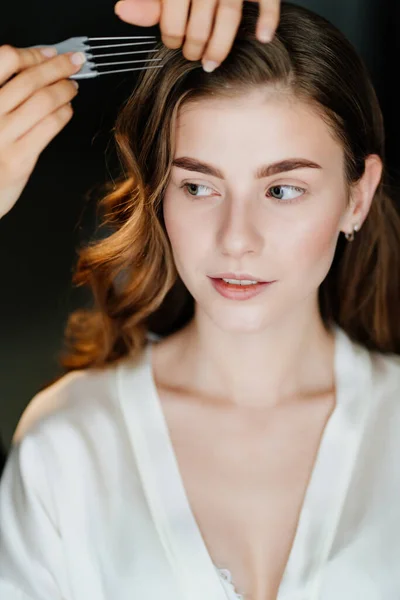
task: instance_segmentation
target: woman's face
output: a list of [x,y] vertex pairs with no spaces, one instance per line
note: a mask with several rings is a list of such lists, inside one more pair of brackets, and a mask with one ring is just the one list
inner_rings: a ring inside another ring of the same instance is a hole
[[[348,193],[344,176],[344,152],[321,117],[308,106],[282,94],[259,90],[234,99],[206,99],[182,107],[177,121],[175,162],[164,198],[163,208],[166,227],[179,275],[198,305],[218,326],[226,330],[248,332],[257,331],[305,305],[306,301],[315,300],[318,288],[329,271],[346,210]],[[261,281],[275,281],[256,296],[243,301],[228,299],[215,289],[210,278],[226,272],[250,274]]]

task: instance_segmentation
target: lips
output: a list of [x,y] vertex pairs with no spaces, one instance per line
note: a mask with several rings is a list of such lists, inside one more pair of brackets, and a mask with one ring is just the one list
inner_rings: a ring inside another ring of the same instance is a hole
[[256,284],[252,283],[253,284],[244,283],[246,284],[236,283],[230,283],[229,285],[240,287],[244,287],[254,285],[266,283],[269,283],[255,279],[247,278],[222,277],[219,278],[212,278],[218,281],[222,281],[226,283],[225,279],[229,280],[246,281],[254,281],[258,282]]
[[235,273],[229,272],[231,273],[220,273],[210,277],[213,279],[228,279],[243,280],[247,280],[256,281],[260,283],[269,283],[269,282],[258,277],[250,274],[244,273]]
[[210,278],[211,282],[214,288],[219,294],[228,299],[241,301],[253,298],[269,287],[274,282],[259,282],[255,284],[239,285],[241,284],[228,284],[221,278]]

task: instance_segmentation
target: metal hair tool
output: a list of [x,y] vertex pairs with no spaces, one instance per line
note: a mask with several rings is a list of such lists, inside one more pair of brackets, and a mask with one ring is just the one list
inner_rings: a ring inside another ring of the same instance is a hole
[[[78,37],[72,37],[66,40],[53,44],[31,46],[31,48],[36,48],[55,47],[59,54],[70,52],[84,52],[88,60],[82,66],[79,72],[70,76],[69,79],[86,79],[104,75],[162,67],[161,58],[149,58],[146,55],[159,51],[155,46],[160,40],[155,36],[129,36],[107,37],[93,37],[82,36]],[[143,56],[132,60],[120,60],[115,58],[128,55]],[[124,51],[120,52],[115,50],[134,46],[135,50]],[[126,64],[125,68],[111,69],[117,65],[121,67]],[[97,52],[108,48],[109,52]],[[108,42],[105,44],[97,45],[97,42]],[[130,40],[123,43],[122,40]]]

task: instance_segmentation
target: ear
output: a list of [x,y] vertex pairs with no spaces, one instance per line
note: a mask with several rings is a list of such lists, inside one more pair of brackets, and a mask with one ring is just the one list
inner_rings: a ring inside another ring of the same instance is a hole
[[365,170],[360,180],[351,186],[350,193],[350,200],[349,205],[343,217],[341,230],[345,233],[349,233],[353,232],[355,226],[358,232],[367,216],[377,188],[380,182],[382,175],[383,166],[381,158],[375,154],[371,154],[365,160]]

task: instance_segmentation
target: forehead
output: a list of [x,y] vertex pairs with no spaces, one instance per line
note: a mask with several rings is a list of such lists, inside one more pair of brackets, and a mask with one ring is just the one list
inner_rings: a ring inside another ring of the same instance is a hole
[[301,156],[328,165],[343,165],[343,148],[316,108],[297,99],[285,92],[266,90],[256,90],[236,97],[211,97],[192,101],[182,106],[178,114],[175,133],[176,147],[175,156],[193,156],[199,159],[209,160],[213,158],[221,164],[224,160],[242,162],[247,160],[265,162],[296,156]]

